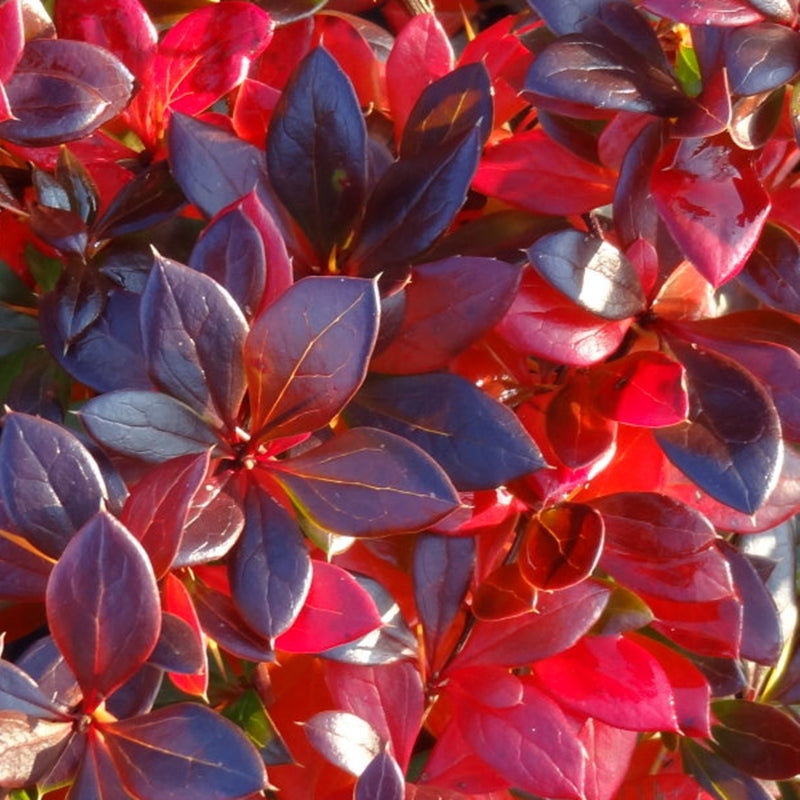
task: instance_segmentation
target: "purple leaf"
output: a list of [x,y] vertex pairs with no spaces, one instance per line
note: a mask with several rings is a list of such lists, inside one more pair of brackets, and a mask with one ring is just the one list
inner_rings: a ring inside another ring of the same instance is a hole
[[791,82],[800,70],[800,33],[784,25],[765,22],[729,30],[725,40],[725,64],[730,82],[730,91],[736,95],[754,95],[770,91]]
[[381,752],[372,760],[357,779],[354,791],[354,800],[374,800],[378,798],[382,800],[403,800],[405,793],[405,782],[403,774],[396,760],[388,752]]
[[5,789],[21,788],[30,786],[45,777],[55,764],[68,745],[73,731],[73,721],[52,721],[10,712],[6,713],[0,712],[0,785]]
[[71,719],[68,714],[68,709],[48,697],[31,677],[19,667],[5,660],[0,660],[0,712],[10,711],[42,719],[57,721],[67,721]]
[[38,417],[13,412],[6,415],[0,445],[0,491],[11,521],[38,550],[49,556],[58,557],[72,534],[104,506],[107,494],[102,475],[94,459],[81,442],[65,428]]
[[155,665],[163,670],[185,674],[194,674],[199,672],[205,667],[205,652],[202,641],[196,634],[191,625],[175,614],[164,611],[162,615],[160,636],[148,660],[149,664]]
[[81,687],[87,709],[92,709],[136,672],[148,658],[158,640],[161,618],[157,585],[148,557],[139,542],[118,522],[105,512],[99,512],[76,533],[53,569],[47,589],[46,604],[48,621],[52,635]]
[[383,750],[383,743],[374,728],[360,717],[345,711],[325,711],[315,714],[304,726],[304,730],[311,744],[329,761],[338,767],[356,776],[362,774],[368,766]]

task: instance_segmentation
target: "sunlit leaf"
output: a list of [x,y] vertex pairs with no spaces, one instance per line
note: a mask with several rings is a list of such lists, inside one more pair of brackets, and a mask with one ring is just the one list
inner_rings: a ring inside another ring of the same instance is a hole
[[384,748],[380,738],[371,725],[356,715],[341,711],[325,711],[315,714],[304,726],[304,730],[310,742],[326,759],[353,775],[360,775]]

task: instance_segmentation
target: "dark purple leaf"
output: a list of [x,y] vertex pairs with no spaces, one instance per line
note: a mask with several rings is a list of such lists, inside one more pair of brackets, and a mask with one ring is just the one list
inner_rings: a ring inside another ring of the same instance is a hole
[[257,438],[275,438],[314,431],[328,424],[342,409],[355,393],[363,380],[377,334],[379,305],[376,282],[354,278],[311,277],[298,282],[283,294],[257,318],[245,343],[244,355],[248,378],[251,409],[251,429]]
[[132,800],[132,796],[125,789],[111,759],[110,754],[103,739],[96,735],[90,734],[74,780],[69,790],[68,800]]
[[218,424],[223,423],[232,429],[246,386],[242,349],[249,328],[239,307],[227,291],[212,278],[179,263],[157,255],[143,294],[140,310],[144,350],[152,378],[165,392],[184,402],[202,416]]
[[527,252],[530,262],[551,285],[583,308],[605,319],[620,320],[634,316],[645,309],[646,302],[639,278],[634,268],[625,255],[610,243],[571,229],[547,234],[539,239]]
[[403,774],[396,760],[388,752],[381,752],[371,761],[357,779],[354,791],[354,800],[397,800],[403,800],[405,793],[405,782]]
[[58,335],[64,343],[65,349],[71,347],[102,314],[106,303],[108,286],[108,280],[81,259],[71,262],[57,289],[57,313]]
[[254,189],[263,189],[267,184],[267,175],[264,154],[259,149],[224,130],[180,113],[173,113],[168,131],[168,143],[172,173],[186,196],[208,216],[212,217]]
[[353,425],[379,428],[403,437],[420,447],[442,466],[459,492],[494,488],[543,467],[544,461],[538,449],[513,412],[460,376],[443,373],[425,375],[378,378],[366,382],[345,414]]
[[515,265],[489,258],[456,256],[439,261],[422,264],[412,268],[411,280],[402,290],[403,301],[402,318],[397,331],[371,361],[371,370],[393,374],[413,374],[446,368],[454,357],[500,320],[511,304],[523,272]]
[[[51,573],[46,599],[48,621],[53,637],[82,688],[87,709],[92,709],[138,670],[150,655],[158,639],[161,617],[156,581],[147,555],[136,539],[118,522],[105,512],[99,512],[75,534]],[[86,625],[86,619],[92,619],[92,625]]]
[[82,41],[38,38],[28,42],[12,77],[4,87],[16,118],[0,123],[0,137],[29,147],[59,144],[86,136],[119,114],[129,101],[133,88],[133,78],[124,65],[107,50]]
[[360,215],[366,191],[366,128],[356,94],[346,74],[324,47],[317,47],[304,58],[290,79],[273,114],[267,138],[267,161],[270,179],[277,195],[304,231],[320,256],[326,258],[333,248],[341,245],[351,233]]
[[266,207],[256,193],[252,192],[234,205],[222,211],[203,232],[192,251],[189,265],[213,278],[230,292],[248,318],[252,318],[263,307],[270,304],[292,284],[292,265],[284,241],[276,224]]
[[693,777],[702,788],[713,797],[745,797],[749,800],[771,800],[772,796],[760,781],[740,770],[688,737],[681,737],[679,743],[682,763],[687,774]]
[[47,582],[54,560],[33,549],[27,540],[0,528],[0,599],[18,602],[37,602],[44,596]]
[[95,460],[79,440],[65,428],[38,417],[13,412],[6,415],[0,445],[0,493],[12,522],[31,544],[46,555],[57,558],[72,534],[103,507],[106,496],[105,484]]
[[97,396],[85,404],[79,414],[88,432],[98,441],[112,451],[150,462],[156,463],[185,455],[202,453],[221,443],[214,432],[196,412],[172,397],[154,391],[120,390]]
[[348,712],[340,711],[324,711],[316,714],[304,724],[304,730],[311,744],[330,762],[353,775],[361,775],[368,766],[384,749],[384,744],[372,726],[360,717]]
[[729,129],[730,136],[735,144],[742,149],[753,151],[765,147],[775,133],[783,113],[785,92],[783,85],[770,92],[739,98],[733,106]]
[[371,428],[354,428],[343,432],[303,455],[275,463],[274,476],[287,490],[303,516],[325,530],[346,535],[370,537],[422,530],[445,517],[459,506],[458,495],[443,470],[419,448],[394,434]]
[[258,753],[242,731],[210,708],[194,703],[181,703],[171,705],[145,715],[107,725],[103,732],[115,766],[127,789],[139,800],[177,800],[188,795],[197,800],[216,800],[220,798],[244,797],[262,790],[267,782],[264,766]]
[[10,711],[42,719],[57,721],[69,721],[68,709],[48,697],[37,684],[35,680],[19,667],[5,660],[0,660],[0,712]]
[[529,0],[529,3],[543,19],[548,27],[557,35],[562,35],[579,32],[586,21],[596,17],[604,6],[613,0],[576,0],[566,3],[561,0]]
[[40,690],[54,703],[66,709],[74,708],[82,701],[82,694],[75,677],[53,639],[51,635],[45,635],[24,651],[17,661],[17,666],[26,671],[36,682]]
[[411,158],[461,138],[477,127],[480,132],[481,145],[485,144],[493,127],[493,107],[490,77],[483,63],[479,62],[460,66],[429,85],[422,93],[412,109],[405,126],[399,148],[400,159]]
[[85,222],[72,211],[49,207],[38,203],[31,205],[30,210],[29,224],[34,234],[47,244],[65,254],[80,256],[85,252],[88,244],[88,230]]
[[774,308],[794,314],[800,314],[800,244],[791,232],[771,222],[764,226],[757,244],[738,277],[739,282],[760,300]]
[[725,38],[725,63],[732,93],[739,95],[753,95],[770,91],[791,82],[800,69],[800,33],[784,25],[765,22],[731,29]]
[[192,674],[200,672],[205,666],[205,653],[202,641],[198,637],[192,627],[180,617],[164,610],[162,614],[160,636],[148,660],[149,663],[158,667],[163,670],[185,674]]
[[274,499],[256,484],[251,484],[247,492],[244,505],[245,523],[244,529],[228,562],[228,567],[233,599],[242,616],[254,631],[271,642],[292,625],[306,600],[311,583],[311,563],[307,546],[295,518]]
[[780,421],[772,401],[766,391],[750,374],[728,359],[673,339],[670,344],[676,356],[687,370],[691,408],[689,421],[655,431],[656,439],[670,460],[699,486],[717,500],[747,514],[752,514],[766,501],[778,481],[783,460],[783,450]]
[[360,275],[371,276],[404,266],[430,246],[448,227],[465,200],[470,183],[477,167],[480,150],[480,129],[476,126],[460,137],[413,157],[396,161],[386,170],[368,198],[363,221],[348,261],[358,265]]
[[[147,713],[152,709],[161,688],[164,673],[162,669],[153,665],[148,661],[127,681],[106,700],[105,706],[108,711],[118,719],[126,718],[140,714]],[[187,648],[191,646],[186,643]]]

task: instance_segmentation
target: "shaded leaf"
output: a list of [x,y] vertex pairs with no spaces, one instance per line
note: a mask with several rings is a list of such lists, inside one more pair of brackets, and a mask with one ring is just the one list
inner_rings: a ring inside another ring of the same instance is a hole
[[103,507],[107,498],[105,483],[97,463],[82,443],[66,429],[42,418],[13,412],[5,416],[0,444],[0,493],[11,520],[32,545],[46,555],[57,558],[74,532]]
[[196,635],[192,627],[180,617],[168,611],[162,612],[161,627],[159,638],[149,658],[149,663],[166,671],[190,674],[199,672],[205,667],[205,651],[201,641]]
[[705,791],[718,800],[732,800],[743,795],[750,800],[768,800],[771,796],[761,782],[737,768],[729,764],[718,756],[687,737],[682,737],[679,743],[683,767]]
[[323,47],[317,47],[303,59],[284,90],[272,117],[267,138],[267,163],[271,181],[276,193],[323,258],[346,240],[360,214],[366,191],[366,128],[357,97],[347,75]]
[[457,508],[459,504],[458,495],[444,472],[431,458],[416,446],[393,434],[372,428],[357,428],[344,431],[325,443],[301,456],[275,463],[275,477],[288,492],[302,514],[323,529],[351,536],[373,537],[420,530],[433,524]]
[[[107,696],[135,673],[150,655],[158,638],[161,620],[157,587],[151,565],[142,546],[120,523],[104,512],[99,512],[76,533],[53,569],[47,589],[46,601],[48,621],[52,635],[81,686],[87,709],[93,709]],[[84,624],[87,617],[93,620],[92,626]],[[119,603],[120,596],[128,598],[124,604]]]
[[0,528],[0,599],[18,602],[35,602],[40,600],[44,595],[48,578],[54,561],[32,547],[27,540]]
[[405,782],[403,774],[395,759],[388,752],[381,752],[368,765],[357,779],[354,792],[354,800],[373,800],[377,798],[384,800],[403,800],[405,793]]
[[377,333],[379,310],[377,290],[375,282],[354,278],[311,277],[298,282],[284,293],[256,319],[245,344],[244,353],[252,415],[251,428],[255,436],[274,438],[315,431],[331,422],[355,393],[364,377]]
[[791,232],[773,223],[767,223],[762,231],[757,244],[738,277],[739,282],[764,303],[780,310],[795,314],[800,313],[800,298],[797,281],[800,270],[800,244]]
[[146,461],[156,463],[185,455],[202,453],[221,443],[212,429],[189,407],[167,395],[152,391],[120,390],[100,395],[87,402],[80,411],[80,418],[92,436],[113,451]]

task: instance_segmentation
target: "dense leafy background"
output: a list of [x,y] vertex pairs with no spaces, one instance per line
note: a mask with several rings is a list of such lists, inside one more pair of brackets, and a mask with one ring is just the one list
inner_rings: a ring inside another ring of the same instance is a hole
[[800,768],[800,682],[794,517],[800,510],[800,135],[798,8],[793,0],[529,0],[528,5],[444,0],[434,9],[357,2],[0,0],[0,398],[0,795],[14,800],[286,797],[328,800],[502,800],[537,797],[583,800],[761,800],[797,797]]

